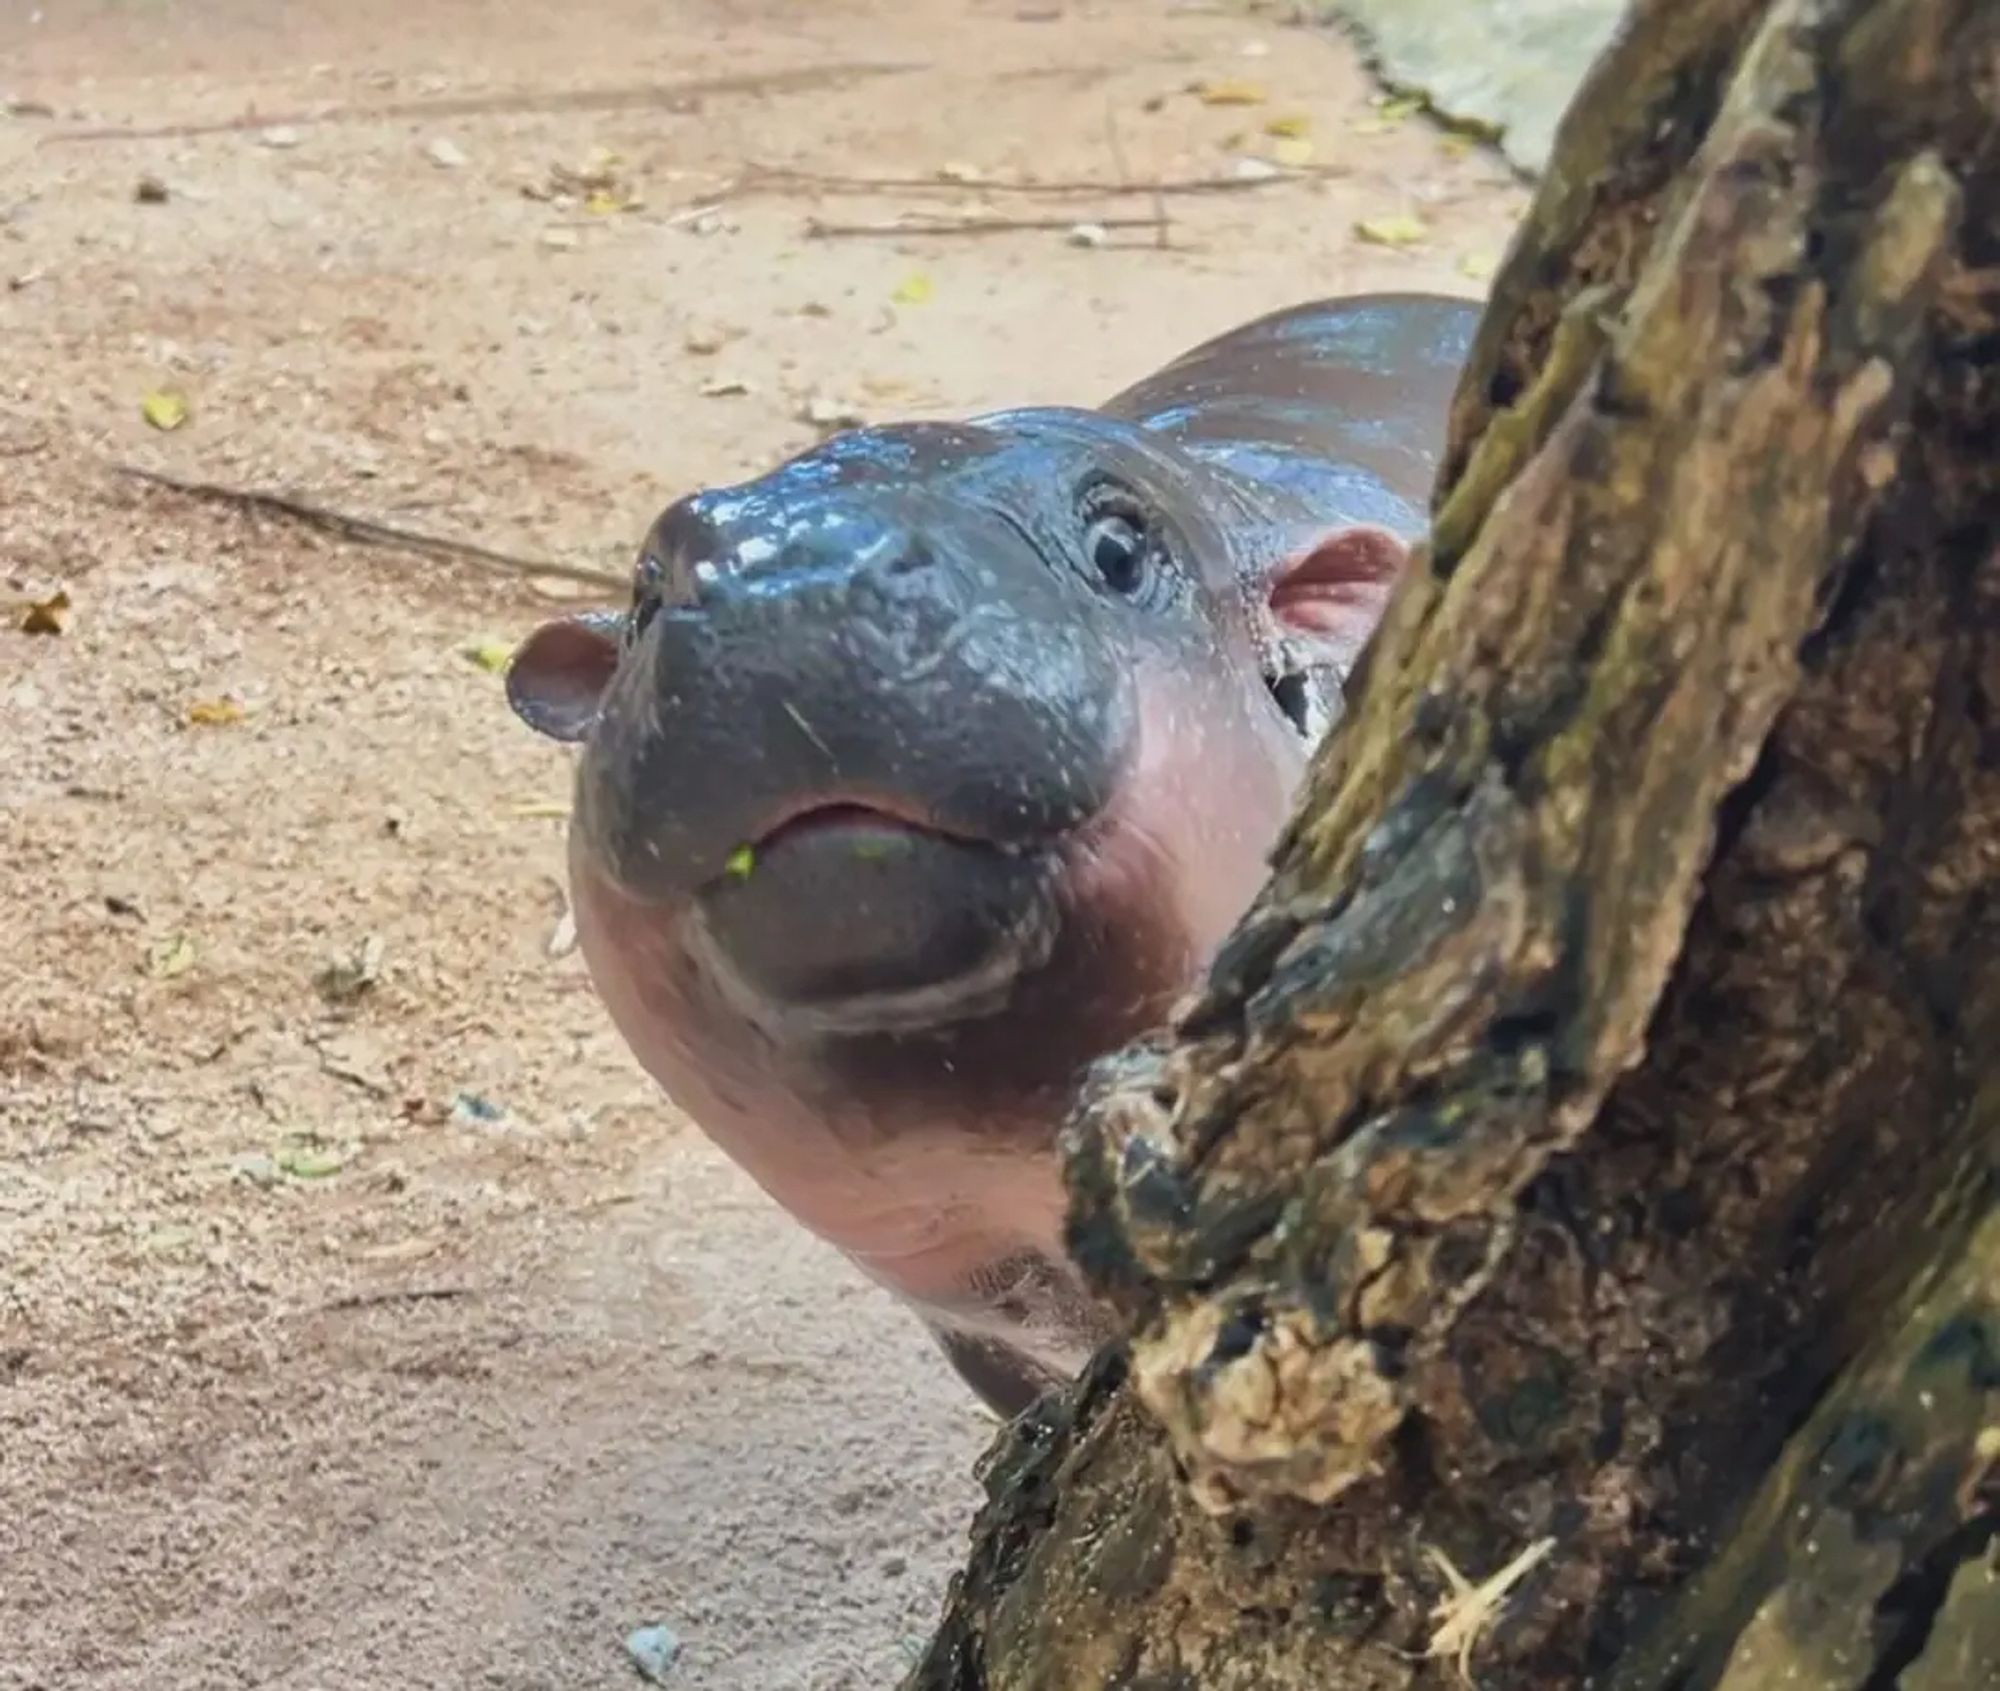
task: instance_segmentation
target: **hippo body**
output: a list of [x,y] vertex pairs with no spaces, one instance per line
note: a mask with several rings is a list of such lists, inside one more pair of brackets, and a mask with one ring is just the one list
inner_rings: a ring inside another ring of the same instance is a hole
[[1008,1416],[1078,1368],[1105,1331],[1066,1258],[1056,1136],[1084,1065],[1159,1021],[1253,898],[1303,772],[1424,518],[1447,409],[1480,309],[1462,300],[1398,294],[1316,303],[1273,314],[1201,346],[1096,409],[1034,408],[838,435],[752,482],[689,495],[659,517],[642,548],[631,608],[548,623],[525,642],[508,677],[514,709],[550,737],[581,743],[569,856],[578,936],[596,988],[638,1059],[694,1121],[791,1213],[913,1306],[978,1395]]

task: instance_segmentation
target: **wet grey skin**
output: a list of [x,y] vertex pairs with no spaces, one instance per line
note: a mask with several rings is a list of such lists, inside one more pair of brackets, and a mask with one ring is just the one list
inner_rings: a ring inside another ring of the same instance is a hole
[[1340,712],[1342,682],[1373,631],[1424,517],[1450,398],[1480,313],[1466,301],[1401,294],[1316,303],[1272,314],[1203,345],[1096,409],[1040,408],[858,430],[829,440],[755,480],[684,497],[658,518],[641,550],[630,608],[547,623],[524,643],[507,677],[511,705],[537,731],[580,747],[568,851],[579,943],[596,988],[632,1052],[679,1106],[787,1211],[911,1305],[982,1400],[1009,1416],[1079,1368],[1106,1330],[1066,1258],[1056,1136],[1084,1065],[1160,1021],[1253,898],[1311,752]]

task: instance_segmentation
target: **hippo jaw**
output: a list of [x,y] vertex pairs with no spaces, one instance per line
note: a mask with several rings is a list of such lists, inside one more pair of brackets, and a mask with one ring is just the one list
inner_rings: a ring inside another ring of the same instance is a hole
[[946,821],[909,792],[852,793],[836,787],[792,793],[765,824],[746,826],[718,872],[689,878],[689,856],[674,855],[630,813],[634,784],[620,760],[616,717],[602,723],[581,758],[571,840],[573,879],[614,890],[619,915],[602,939],[611,948],[644,935],[641,952],[677,954],[725,1009],[782,1046],[806,1049],[831,1039],[919,1035],[1003,1014],[1023,981],[1048,964],[1062,933],[1079,870],[1094,862],[1107,819],[1095,808],[1073,822],[994,836],[962,816]]
[[871,804],[829,799],[810,805],[743,847],[728,873],[698,889],[685,916],[687,949],[734,1011],[781,1038],[802,1041],[843,1036],[911,1033],[1004,1011],[1020,978],[1048,962],[1059,930],[1062,845],[988,841],[957,834]]

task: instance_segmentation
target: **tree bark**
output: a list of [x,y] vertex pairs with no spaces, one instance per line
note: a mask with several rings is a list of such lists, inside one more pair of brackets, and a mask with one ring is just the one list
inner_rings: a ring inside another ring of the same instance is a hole
[[966,1569],[909,1691],[1211,1691],[1482,1686],[1958,1691],[2000,1676],[2000,274],[2000,0],[1641,0],[1567,117],[1550,171],[1499,282],[1458,396],[1428,544],[1394,602],[1256,903],[1167,1033],[1098,1067],[1067,1133],[1072,1249],[1131,1336],[999,1437]]

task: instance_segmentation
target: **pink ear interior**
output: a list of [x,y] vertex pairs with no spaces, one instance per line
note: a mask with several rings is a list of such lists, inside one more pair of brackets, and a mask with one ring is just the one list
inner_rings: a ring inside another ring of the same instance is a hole
[[1389,531],[1369,525],[1337,529],[1286,563],[1276,574],[1269,601],[1272,613],[1284,627],[1315,642],[1334,644],[1351,653],[1365,644],[1385,610],[1389,595],[1409,556],[1409,545]]
[[553,739],[574,743],[586,737],[597,716],[604,691],[616,670],[619,651],[615,617],[590,614],[543,624],[517,650],[506,675],[506,690],[511,707],[531,728]]

